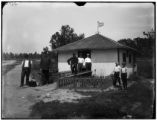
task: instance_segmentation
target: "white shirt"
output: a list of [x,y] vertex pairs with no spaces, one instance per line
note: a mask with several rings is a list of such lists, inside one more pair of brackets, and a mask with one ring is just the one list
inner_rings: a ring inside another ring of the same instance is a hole
[[78,63],[84,63],[84,58],[78,58]]
[[122,67],[122,69],[121,67],[122,73],[127,73],[127,68],[126,67]]
[[114,72],[120,72],[121,68],[119,65],[114,68]]
[[85,57],[85,63],[91,63],[91,59],[87,57],[86,59]]
[[[24,67],[29,67],[29,60],[24,60],[24,61],[22,61],[22,65],[23,65],[23,63],[26,63],[24,64]],[[30,63],[32,64],[32,61],[30,61]],[[25,61],[25,62],[24,61]]]

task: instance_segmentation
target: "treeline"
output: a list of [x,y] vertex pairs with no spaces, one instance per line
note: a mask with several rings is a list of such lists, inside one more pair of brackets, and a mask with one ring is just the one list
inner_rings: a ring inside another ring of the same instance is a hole
[[19,53],[15,53],[9,52],[11,53],[3,52],[2,55],[2,59],[5,60],[9,60],[12,59],[10,60],[16,59],[16,60],[20,59],[18,60],[26,58],[25,57],[25,55],[30,55],[28,56],[32,59],[40,59],[41,54],[37,53],[38,52],[30,53],[21,53],[17,54]]
[[155,32],[151,32],[151,35],[149,31],[147,35],[145,32],[144,36],[145,35],[147,36],[144,38],[136,37],[138,38],[130,39],[131,38],[126,39],[122,39],[118,41],[120,43],[136,49],[137,50],[139,54],[138,53],[138,57],[147,58],[153,58],[155,55]]

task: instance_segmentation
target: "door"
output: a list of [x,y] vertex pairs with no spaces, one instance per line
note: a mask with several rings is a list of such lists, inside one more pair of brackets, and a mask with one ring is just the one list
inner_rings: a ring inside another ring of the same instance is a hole
[[79,57],[81,52],[83,58],[85,59],[87,56],[88,53],[90,58],[91,58],[91,50],[80,50],[78,51],[78,55]]

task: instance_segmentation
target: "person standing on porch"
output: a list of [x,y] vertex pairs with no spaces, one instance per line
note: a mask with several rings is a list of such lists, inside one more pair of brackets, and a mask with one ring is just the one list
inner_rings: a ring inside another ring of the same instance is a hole
[[85,59],[85,63],[86,69],[87,71],[91,71],[91,64],[92,66],[91,61],[91,57],[90,59],[89,54],[87,54],[87,57]]
[[116,87],[117,80],[119,82],[119,86],[121,86],[120,76],[121,68],[117,62],[116,65],[114,69],[114,78],[113,85]]
[[29,58],[29,54],[28,56],[26,53],[25,58],[22,62],[22,67],[21,78],[21,82],[20,87],[23,87],[24,83],[24,79],[26,75],[26,85],[30,86],[29,85],[29,78],[31,71],[31,66],[32,62]]
[[78,58],[78,72],[82,72],[83,67],[84,59],[82,56],[82,54],[81,52]]
[[77,58],[75,53],[73,53],[73,57],[69,58],[67,61],[70,66],[71,66],[71,70],[72,74],[77,74],[77,68],[78,62],[78,58]]
[[125,63],[122,64],[121,73],[121,78],[123,83],[123,87],[126,91],[127,87],[127,68]]

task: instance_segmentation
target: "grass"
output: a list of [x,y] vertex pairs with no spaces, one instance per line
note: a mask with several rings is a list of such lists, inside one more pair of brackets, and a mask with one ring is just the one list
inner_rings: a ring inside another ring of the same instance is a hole
[[155,74],[155,65],[153,61],[154,60],[148,60],[150,59],[146,60],[148,59],[144,59],[142,60],[138,60],[137,63],[137,70],[139,75],[142,76],[146,77],[147,78],[154,78]]
[[92,93],[89,92],[87,93],[93,96],[91,98],[83,99],[79,100],[79,103],[59,103],[58,101],[54,101],[46,103],[42,102],[43,101],[39,102],[32,106],[31,111],[32,109],[30,116],[32,118],[42,118],[61,119],[71,119],[69,118],[77,119],[75,118],[82,119],[80,118],[89,119],[95,119],[100,118],[98,119],[104,118],[109,119],[118,118],[122,118],[127,115],[132,115],[132,118],[138,118],[142,119],[145,118],[150,119],[148,118],[153,118],[153,110],[152,106],[154,101],[153,100],[153,94],[150,83],[146,81],[141,80],[134,84],[129,88],[128,89],[127,93],[125,92],[120,91],[116,91],[101,93],[96,93],[98,92]]

